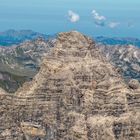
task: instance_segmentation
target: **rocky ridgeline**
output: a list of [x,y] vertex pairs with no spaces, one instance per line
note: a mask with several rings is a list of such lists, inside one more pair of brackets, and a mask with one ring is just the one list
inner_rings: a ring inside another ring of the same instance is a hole
[[39,38],[33,41],[27,41],[18,45],[8,48],[0,48],[0,87],[4,88],[7,92],[14,93],[18,88],[22,86],[25,81],[30,81],[36,74],[39,70],[40,66],[40,64],[45,56],[53,46],[53,41],[56,41],[54,40],[49,40],[47,41],[41,38]]
[[117,69],[121,72],[124,78],[127,82],[132,79],[137,79],[140,83],[140,48],[137,47],[132,45],[123,45],[125,46],[117,45],[112,46],[106,45],[107,46],[100,44],[102,45],[97,45],[97,46],[100,50],[112,64],[118,68],[120,69]]
[[108,62],[105,57],[101,55],[99,50],[91,39],[75,31],[71,32],[65,33],[60,33],[55,43],[55,47],[51,51],[44,59],[39,72],[34,78],[32,82],[27,83],[13,95],[10,95],[2,90],[0,96],[0,140],[139,140],[140,138],[140,91],[138,83],[134,81],[130,81],[131,89],[126,86],[122,78],[119,74],[115,67]]

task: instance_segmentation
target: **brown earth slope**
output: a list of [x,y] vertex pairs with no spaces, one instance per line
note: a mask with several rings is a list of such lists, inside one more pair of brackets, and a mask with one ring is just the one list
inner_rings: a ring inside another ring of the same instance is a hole
[[1,90],[0,99],[0,140],[139,140],[140,138],[140,91],[138,87],[134,90],[128,88],[125,84],[122,78],[118,73],[114,66],[111,65],[100,53],[94,42],[89,38],[75,31],[71,32],[65,33],[60,33],[55,43],[55,47],[51,51],[46,57],[43,62],[40,71],[35,77],[32,82],[26,84],[13,95],[10,95]]

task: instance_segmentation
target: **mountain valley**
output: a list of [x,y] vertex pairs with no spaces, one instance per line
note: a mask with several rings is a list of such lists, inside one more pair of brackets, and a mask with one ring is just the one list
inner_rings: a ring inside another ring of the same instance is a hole
[[53,41],[47,40],[49,41],[47,41],[42,38],[39,38],[32,41],[27,41],[18,45],[16,45],[12,47],[0,48],[0,84],[3,88],[9,92],[14,92],[26,81],[28,81],[34,77],[38,71],[40,67],[40,62],[41,64],[42,59],[49,51],[53,45]]

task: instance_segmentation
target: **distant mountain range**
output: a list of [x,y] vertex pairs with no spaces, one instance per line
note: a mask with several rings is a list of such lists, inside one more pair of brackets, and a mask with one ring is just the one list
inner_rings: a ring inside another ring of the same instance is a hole
[[22,30],[18,31],[14,30],[8,30],[4,32],[0,32],[0,46],[7,46],[7,47],[12,45],[16,45],[20,43],[21,43],[25,42],[23,41],[34,40],[40,37],[41,38],[43,38],[47,40],[47,39],[52,37],[53,36],[43,34],[41,33],[35,32],[31,30]]
[[140,39],[136,38],[129,38],[131,37],[127,38],[121,38],[113,37],[109,37],[99,36],[101,37],[96,37],[94,38],[96,42],[103,43],[101,44],[108,45],[132,45],[140,47]]
[[[25,41],[34,40],[40,37],[41,38],[45,38],[43,39],[48,40],[48,38],[55,38],[56,36],[56,34],[52,35],[43,34],[38,32],[35,32],[31,30],[18,30],[20,31],[14,30],[8,30],[4,32],[0,32],[0,46],[2,46],[6,47],[19,44],[24,42]],[[105,45],[129,45],[129,44],[140,47],[140,39],[136,38],[122,38],[112,37],[96,36],[98,37],[94,37],[94,40],[99,43],[101,43]]]

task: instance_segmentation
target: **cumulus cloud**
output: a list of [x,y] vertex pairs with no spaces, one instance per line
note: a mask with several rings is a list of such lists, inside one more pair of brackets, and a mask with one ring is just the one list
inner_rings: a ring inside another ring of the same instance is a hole
[[69,20],[74,23],[79,21],[80,20],[80,16],[76,13],[71,10],[68,11]]
[[115,28],[119,25],[121,24],[118,22],[110,22],[108,26],[111,28]]
[[101,15],[95,10],[93,10],[92,13],[92,15],[94,19],[94,23],[99,26],[105,26],[106,17],[102,15]]

